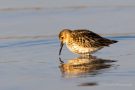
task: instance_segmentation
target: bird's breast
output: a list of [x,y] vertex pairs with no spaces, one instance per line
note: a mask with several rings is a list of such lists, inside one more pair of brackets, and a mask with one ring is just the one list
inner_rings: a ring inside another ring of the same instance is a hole
[[80,45],[73,43],[71,44],[67,44],[68,49],[74,53],[80,54],[84,54],[91,53],[97,50],[99,48],[86,47],[84,47]]

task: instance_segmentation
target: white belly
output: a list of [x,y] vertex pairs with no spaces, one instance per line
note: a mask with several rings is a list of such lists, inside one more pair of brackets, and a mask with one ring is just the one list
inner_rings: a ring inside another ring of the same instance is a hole
[[74,53],[80,54],[84,54],[93,53],[102,48],[103,47],[98,48],[88,47],[90,48],[80,46],[76,44],[69,45],[67,44],[68,49]]

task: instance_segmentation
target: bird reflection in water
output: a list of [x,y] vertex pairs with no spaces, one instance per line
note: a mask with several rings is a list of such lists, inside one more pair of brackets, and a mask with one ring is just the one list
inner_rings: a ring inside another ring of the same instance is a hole
[[60,60],[60,67],[59,65],[62,74],[64,78],[65,77],[67,78],[74,77],[85,76],[89,75],[88,76],[92,75],[96,75],[101,73],[106,69],[111,67],[115,64],[112,63],[117,61],[113,60],[110,60],[98,58],[94,56],[89,56],[91,57],[80,57],[68,60],[68,61],[67,63],[63,63],[65,62],[61,60],[61,57]]

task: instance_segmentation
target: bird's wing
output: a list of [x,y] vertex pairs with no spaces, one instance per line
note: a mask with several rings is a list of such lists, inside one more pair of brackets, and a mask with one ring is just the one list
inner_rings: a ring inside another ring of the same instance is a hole
[[73,32],[74,40],[79,41],[75,43],[79,43],[84,46],[89,47],[95,47],[104,46],[108,46],[110,44],[110,40],[102,37],[99,35],[91,31],[87,30],[74,30]]

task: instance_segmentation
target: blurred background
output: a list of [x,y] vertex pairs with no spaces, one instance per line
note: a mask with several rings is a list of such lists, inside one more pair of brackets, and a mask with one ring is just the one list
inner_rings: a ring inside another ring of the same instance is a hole
[[135,28],[134,26],[135,20],[135,11],[134,13],[135,5],[135,1],[133,0],[54,0],[22,0],[0,0],[0,37],[4,36],[25,35],[57,35],[63,28],[78,29],[90,29],[98,33],[104,34],[104,33],[108,34],[113,33],[133,33]]

